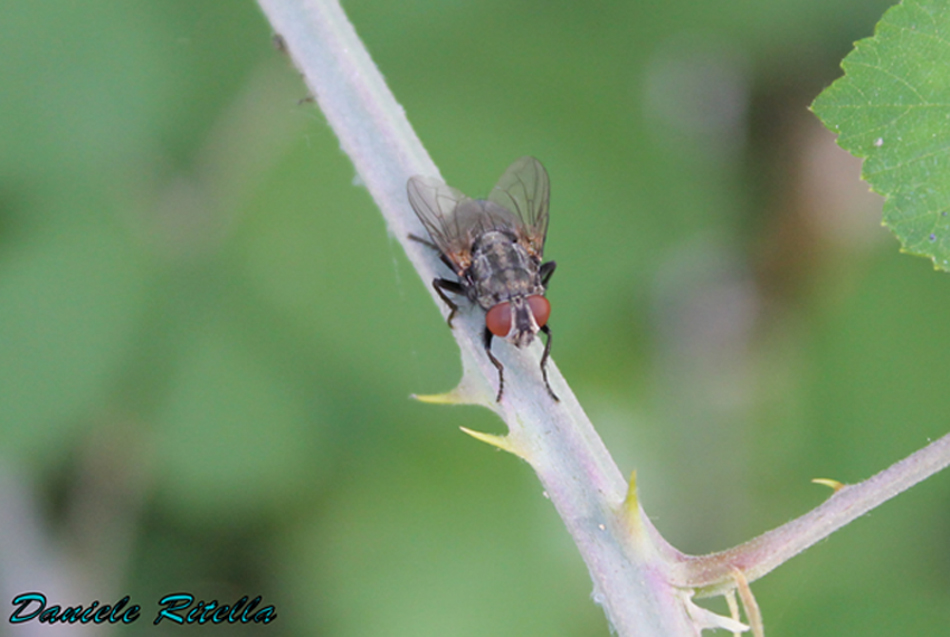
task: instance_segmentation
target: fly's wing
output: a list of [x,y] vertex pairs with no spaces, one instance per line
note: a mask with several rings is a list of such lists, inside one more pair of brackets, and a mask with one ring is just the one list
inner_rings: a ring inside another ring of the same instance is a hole
[[457,273],[465,270],[471,262],[470,250],[471,245],[465,229],[461,227],[455,214],[458,205],[471,200],[460,191],[447,185],[438,179],[429,177],[414,176],[408,180],[407,187],[409,202],[437,248],[456,266]]
[[518,159],[506,170],[489,196],[489,200],[500,205],[515,214],[519,221],[517,232],[526,248],[541,259],[547,231],[550,188],[547,172],[537,159],[529,156]]

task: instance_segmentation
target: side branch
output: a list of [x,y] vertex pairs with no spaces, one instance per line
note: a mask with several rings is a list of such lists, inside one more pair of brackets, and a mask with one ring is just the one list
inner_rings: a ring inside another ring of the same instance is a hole
[[948,434],[861,483],[841,487],[826,502],[800,517],[732,549],[700,557],[686,557],[672,572],[675,583],[680,586],[699,589],[701,596],[721,594],[735,587],[731,569],[739,568],[750,582],[759,578],[845,525],[907,489],[950,465],[950,434]]

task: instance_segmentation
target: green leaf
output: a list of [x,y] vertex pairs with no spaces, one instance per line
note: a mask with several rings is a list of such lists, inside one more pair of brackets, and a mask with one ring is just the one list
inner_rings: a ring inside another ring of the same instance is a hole
[[902,243],[904,252],[931,258],[938,270],[950,271],[950,105],[950,3],[945,0],[906,1],[887,11],[877,26],[874,37],[859,41],[842,63],[845,74],[817,97],[812,108],[825,125],[838,134],[838,145],[864,160],[862,176],[873,190],[886,198],[883,221]]

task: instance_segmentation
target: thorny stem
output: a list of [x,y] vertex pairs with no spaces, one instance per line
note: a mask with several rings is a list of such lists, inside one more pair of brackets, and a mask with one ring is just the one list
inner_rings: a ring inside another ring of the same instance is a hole
[[[478,317],[456,316],[453,331],[461,349],[469,387],[508,424],[510,447],[534,466],[544,487],[580,549],[594,581],[595,597],[602,605],[618,634],[648,637],[692,636],[696,634],[676,588],[664,584],[658,566],[646,550],[669,549],[643,515],[644,537],[639,541],[624,531],[617,512],[626,498],[627,484],[552,360],[548,364],[549,381],[561,400],[555,404],[546,391],[539,368],[540,342],[526,352],[502,347],[495,352],[506,368],[505,396],[501,403],[495,403],[492,385],[498,374],[483,352]],[[417,242],[408,240],[409,233],[425,237],[425,231],[408,204],[405,187],[411,175],[438,176],[438,172],[336,0],[258,0],[293,59],[386,220],[390,231],[401,244],[435,299],[435,293],[427,282],[443,274],[436,255]],[[436,300],[444,314],[448,309]]]
[[[538,366],[540,343],[525,352],[503,347],[496,352],[506,369],[505,397],[499,404],[494,401],[495,370],[481,349],[479,317],[456,316],[453,332],[460,346],[465,374],[457,392],[443,397],[445,402],[478,402],[495,411],[508,425],[509,433],[505,438],[473,433],[476,437],[521,456],[532,465],[578,547],[594,583],[594,598],[602,605],[615,631],[622,637],[693,637],[706,627],[746,628],[733,620],[716,617],[692,604],[689,596],[727,593],[742,584],[744,599],[750,594],[744,581],[751,582],[868,510],[950,464],[950,436],[945,437],[861,484],[844,487],[814,511],[734,549],[702,557],[682,555],[662,539],[641,509],[632,483],[629,487],[552,360],[547,364],[550,383],[562,400],[557,404],[548,397]],[[409,234],[425,235],[406,198],[406,182],[413,175],[440,176],[436,166],[426,152],[336,0],[258,0],[296,64],[393,233],[426,283],[442,274],[437,257],[419,243],[408,240]],[[445,316],[448,312],[427,286]]]

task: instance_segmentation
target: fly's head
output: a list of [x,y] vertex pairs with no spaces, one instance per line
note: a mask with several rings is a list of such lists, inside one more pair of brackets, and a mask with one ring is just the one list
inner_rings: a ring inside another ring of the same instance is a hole
[[486,325],[493,335],[504,338],[517,347],[521,348],[530,344],[539,330],[546,324],[550,314],[550,304],[545,297],[539,294],[527,296],[517,296],[507,301],[497,304],[488,310],[486,314]]

